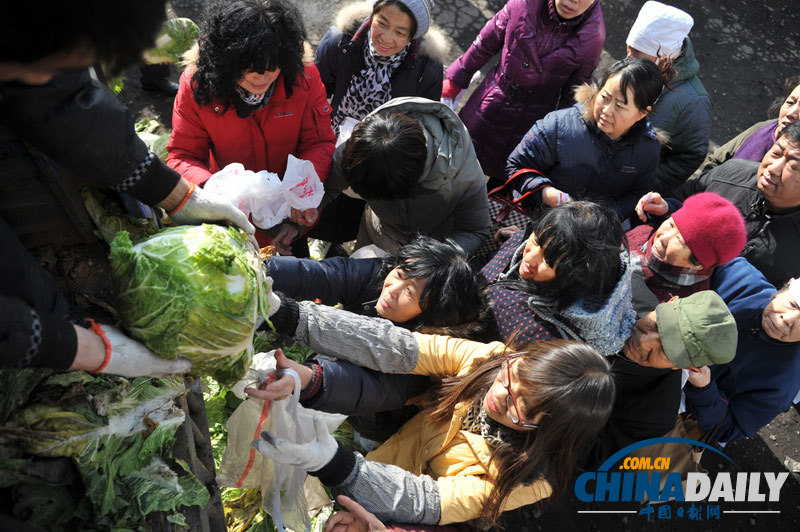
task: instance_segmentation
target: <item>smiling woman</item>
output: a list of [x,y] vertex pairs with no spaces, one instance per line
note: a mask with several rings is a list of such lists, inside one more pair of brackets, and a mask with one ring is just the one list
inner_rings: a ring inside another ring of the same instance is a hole
[[405,96],[419,96],[438,101],[442,85],[442,59],[446,50],[444,35],[437,29],[431,28],[433,0],[378,0],[373,2],[361,2],[344,7],[336,18],[336,22],[322,38],[316,52],[315,61],[319,69],[334,111],[332,122],[338,133],[340,125],[348,118],[359,121],[382,104],[393,98]]
[[[330,123],[330,108],[316,68],[304,60],[306,35],[302,20],[296,8],[284,0],[236,0],[209,2],[198,48],[192,52],[195,56],[181,76],[179,89],[173,108],[173,131],[168,144],[167,164],[193,183],[201,186],[216,172],[232,163],[240,163],[247,170],[256,172],[266,170],[283,178],[289,154],[311,162],[323,183],[329,174],[335,139]],[[262,230],[255,232],[261,246],[272,242],[281,254],[291,254],[291,244],[301,231],[318,219],[317,209],[296,210],[268,235]]]

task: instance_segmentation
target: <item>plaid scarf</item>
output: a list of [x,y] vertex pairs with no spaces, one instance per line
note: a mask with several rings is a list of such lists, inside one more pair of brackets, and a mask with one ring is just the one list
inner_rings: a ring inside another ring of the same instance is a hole
[[365,66],[358,74],[351,77],[346,93],[332,119],[332,124],[337,135],[339,134],[339,127],[344,120],[348,116],[360,121],[375,109],[391,99],[391,77],[394,71],[404,60],[411,45],[411,40],[402,51],[387,57],[382,56],[376,52],[371,37],[371,31],[367,31],[366,38],[366,44],[363,48]]
[[654,231],[652,235],[639,251],[644,255],[646,265],[654,273],[668,282],[676,286],[691,286],[697,283],[709,279],[715,268],[699,269],[686,268],[673,265],[667,263],[657,256],[653,249],[652,245],[656,232]]

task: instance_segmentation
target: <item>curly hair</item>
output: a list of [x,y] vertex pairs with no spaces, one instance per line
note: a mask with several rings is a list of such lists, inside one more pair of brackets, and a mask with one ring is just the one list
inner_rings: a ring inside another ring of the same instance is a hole
[[196,70],[192,77],[195,99],[200,106],[208,105],[215,99],[227,108],[234,104],[236,82],[247,72],[273,71],[280,67],[287,96],[291,96],[295,82],[304,69],[303,58],[306,33],[300,13],[294,6],[283,0],[215,0],[208,5],[203,21]]

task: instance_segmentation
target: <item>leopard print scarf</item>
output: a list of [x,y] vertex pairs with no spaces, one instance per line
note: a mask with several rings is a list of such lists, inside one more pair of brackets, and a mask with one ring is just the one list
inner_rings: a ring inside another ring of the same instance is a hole
[[391,91],[391,77],[393,73],[405,58],[411,45],[411,40],[403,50],[391,56],[385,57],[380,55],[375,51],[371,36],[371,31],[368,31],[366,37],[367,46],[363,47],[365,67],[356,75],[352,76],[347,90],[332,120],[336,135],[339,136],[339,127],[346,117],[351,117],[359,121],[375,109],[392,98]]
[[472,403],[463,418],[462,423],[462,429],[466,430],[474,434],[480,434],[487,442],[491,447],[495,447],[500,443],[504,443],[514,445],[519,441],[522,435],[517,431],[503,425],[489,418],[485,410],[482,405],[483,398]]

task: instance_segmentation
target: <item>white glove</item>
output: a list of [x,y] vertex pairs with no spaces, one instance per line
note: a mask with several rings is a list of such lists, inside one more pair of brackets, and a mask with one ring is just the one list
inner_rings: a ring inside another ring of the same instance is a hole
[[170,218],[178,225],[197,225],[203,223],[228,223],[236,226],[251,234],[255,232],[255,228],[238,208],[226,202],[215,197],[199,187],[194,187],[188,199],[177,211],[170,214]]
[[261,439],[252,441],[251,445],[266,457],[276,462],[291,465],[307,471],[317,471],[329,463],[336,453],[339,445],[329,432],[326,422],[320,414],[314,413],[314,424],[316,435],[315,439],[307,443],[293,443],[282,438],[275,438],[273,434],[266,431],[261,433]]
[[183,357],[170,360],[158,357],[142,344],[130,338],[117,329],[109,325],[101,325],[102,329],[111,346],[111,355],[109,363],[101,372],[129,377],[143,376],[162,377],[171,375],[188,373],[192,368],[192,363]]
[[266,281],[268,286],[268,317],[273,316],[278,310],[280,306],[281,302],[280,297],[276,294],[274,292],[272,288],[273,286],[273,279],[267,275]]

